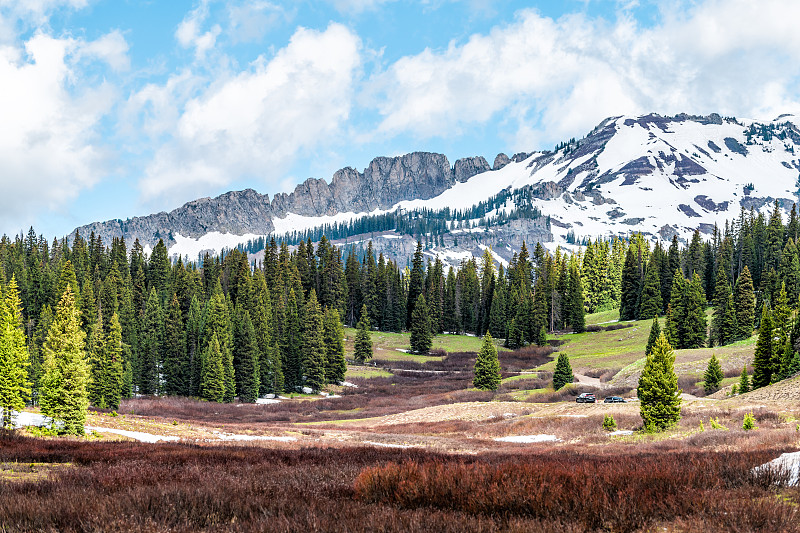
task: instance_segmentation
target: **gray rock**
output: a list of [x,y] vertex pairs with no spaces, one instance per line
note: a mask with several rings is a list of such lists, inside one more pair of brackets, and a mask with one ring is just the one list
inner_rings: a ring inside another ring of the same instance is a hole
[[500,153],[495,157],[493,165],[492,170],[499,170],[508,165],[511,161],[509,157],[504,153]]

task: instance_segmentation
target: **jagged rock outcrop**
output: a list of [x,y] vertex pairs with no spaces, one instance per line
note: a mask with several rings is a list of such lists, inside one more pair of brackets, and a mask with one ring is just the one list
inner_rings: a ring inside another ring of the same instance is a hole
[[509,164],[512,160],[504,153],[500,153],[495,157],[493,165],[492,170],[499,170],[503,168]]

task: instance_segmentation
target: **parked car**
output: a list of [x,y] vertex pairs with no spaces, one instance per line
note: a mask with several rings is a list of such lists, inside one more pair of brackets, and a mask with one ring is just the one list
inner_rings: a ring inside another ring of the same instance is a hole
[[595,403],[596,401],[595,395],[592,393],[582,393],[576,398],[576,402],[579,403]]
[[626,403],[626,401],[624,398],[616,396],[609,396],[604,399],[604,403]]

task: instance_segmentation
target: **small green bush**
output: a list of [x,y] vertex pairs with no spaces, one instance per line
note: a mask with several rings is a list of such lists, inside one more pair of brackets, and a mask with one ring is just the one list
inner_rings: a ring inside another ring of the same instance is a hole
[[718,419],[716,419],[712,417],[711,419],[710,417],[710,424],[712,428],[712,429],[719,430],[723,430],[727,431],[729,429],[728,428],[721,424]]
[[612,415],[605,415],[603,422],[603,428],[607,431],[615,431],[617,428],[617,424],[615,420]]
[[705,427],[702,420],[700,421],[699,430],[701,432],[705,432]]
[[747,431],[752,430],[759,429],[755,424],[756,420],[751,411],[745,415],[743,422],[743,429]]

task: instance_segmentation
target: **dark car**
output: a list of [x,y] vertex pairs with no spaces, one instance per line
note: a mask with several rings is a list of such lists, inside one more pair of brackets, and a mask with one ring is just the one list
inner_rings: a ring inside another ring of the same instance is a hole
[[595,403],[596,401],[595,395],[592,393],[582,393],[576,398],[576,402],[579,403]]
[[626,403],[626,401],[624,398],[616,396],[609,396],[604,399],[604,403]]

